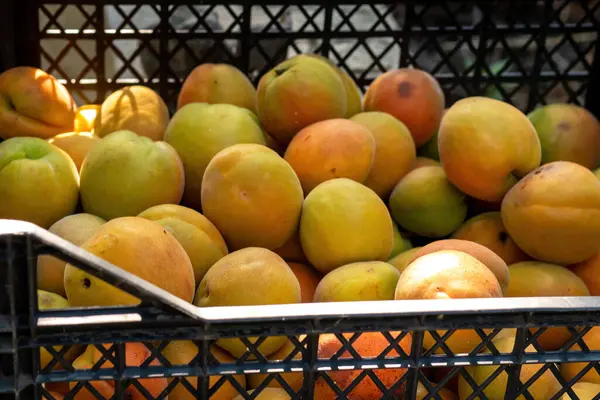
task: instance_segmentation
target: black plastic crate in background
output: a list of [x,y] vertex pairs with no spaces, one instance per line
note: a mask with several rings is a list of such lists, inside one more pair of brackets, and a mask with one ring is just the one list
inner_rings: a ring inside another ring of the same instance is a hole
[[[591,352],[579,339],[592,326],[600,326],[600,303],[597,298],[501,299],[492,301],[401,302],[279,306],[229,310],[201,309],[180,303],[155,288],[144,285],[73,246],[27,224],[8,225],[0,222],[0,356],[0,397],[33,399],[47,395],[43,383],[77,381],[77,390],[88,387],[92,379],[114,380],[117,400],[124,398],[126,385],[135,385],[135,377],[157,374],[167,376],[199,376],[197,385],[185,388],[199,398],[208,398],[220,384],[235,385],[235,373],[271,372],[269,379],[282,380],[281,372],[300,371],[305,382],[294,398],[311,399],[317,385],[326,384],[343,399],[363,380],[371,380],[384,398],[394,398],[372,369],[409,368],[401,380],[394,383],[396,389],[405,385],[407,399],[414,395],[418,381],[429,388],[430,366],[450,368],[445,383],[459,374],[480,392],[489,381],[478,384],[470,379],[464,365],[486,362],[499,366],[494,375],[507,374],[510,399],[521,393],[531,400],[528,388],[539,376],[522,383],[518,377],[523,364],[540,361],[559,380],[563,393],[573,394],[570,388],[574,380],[561,379],[557,362],[590,361],[589,368],[600,371],[600,351]],[[378,74],[397,67],[412,66],[432,72],[444,87],[449,105],[461,97],[478,94],[502,98],[527,111],[540,104],[559,101],[581,104],[600,116],[600,63],[596,54],[600,24],[600,0],[399,1],[394,3],[347,1],[265,1],[73,0],[0,0],[0,69],[16,65],[38,65],[64,82],[80,104],[101,102],[110,92],[125,85],[142,84],[155,88],[172,107],[182,81],[192,68],[203,62],[226,62],[238,66],[256,82],[264,72],[282,60],[300,52],[319,52],[350,73],[364,90]],[[38,312],[35,295],[35,261],[40,253],[55,254],[147,300],[140,308]],[[248,353],[232,362],[217,361],[210,346],[217,338],[283,335],[292,339],[301,359],[279,362],[264,360],[251,345]],[[115,368],[76,372],[64,358],[67,348],[77,344],[115,343],[103,358],[114,361]],[[191,365],[169,365],[160,354],[169,340],[192,339],[199,350]],[[456,329],[477,328],[482,342],[471,354],[452,354],[444,344]],[[352,346],[363,332],[382,332],[389,344],[375,359],[359,356]],[[144,342],[160,366],[125,367],[123,357],[125,342]],[[572,339],[555,351],[544,351],[537,342],[541,332],[549,327],[569,327]],[[337,334],[342,348],[350,356],[318,359],[315,348],[323,334]],[[489,342],[500,328],[517,328],[516,344],[510,351],[498,351]],[[339,387],[326,371],[347,367],[361,370],[348,387]],[[436,329],[449,331],[434,338],[441,355],[426,352],[420,347],[425,334]],[[51,350],[53,345],[66,345],[61,351],[53,351],[52,366],[39,371],[39,349]],[[400,350],[396,330],[411,334],[414,342],[408,351]],[[576,342],[583,346],[584,351],[567,351]],[[533,335],[528,328],[543,327]],[[491,354],[475,354],[487,348]],[[49,370],[59,364],[63,371]],[[523,352],[531,344],[533,353]]]
[[15,0],[14,35],[16,41],[12,56],[6,56],[12,63],[38,65],[64,81],[80,103],[99,103],[111,92],[124,85],[140,83],[153,87],[173,106],[181,83],[194,66],[204,62],[224,62],[234,64],[256,81],[270,68],[287,57],[302,52],[315,52],[325,55],[353,76],[363,90],[376,76],[392,68],[411,66],[430,71],[440,81],[447,95],[448,105],[464,96],[480,94],[502,98],[527,111],[540,104],[560,101],[587,105],[596,115],[600,115],[599,102],[594,97],[600,90],[598,79],[600,67],[594,56],[597,45],[600,14],[599,0],[500,0],[468,1],[410,0],[393,2],[331,1],[195,1]]

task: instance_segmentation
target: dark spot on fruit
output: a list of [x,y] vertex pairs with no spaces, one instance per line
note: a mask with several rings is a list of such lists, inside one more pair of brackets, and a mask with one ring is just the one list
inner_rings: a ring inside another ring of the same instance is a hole
[[398,94],[402,97],[409,97],[411,93],[412,89],[412,83],[408,82],[404,81],[406,82],[401,82],[398,86]]
[[274,72],[277,77],[278,77],[285,73],[288,69],[289,68],[278,68],[280,69],[275,69]]
[[535,171],[534,174],[535,175],[537,175],[541,173],[542,171],[543,170],[539,169]]
[[331,168],[331,173],[335,174],[333,173],[335,173],[337,169],[334,167],[335,168]]
[[557,129],[562,131],[566,131],[570,130],[571,126],[569,122],[567,121],[562,121],[557,125]]
[[504,243],[508,240],[509,236],[508,235],[506,232],[499,232],[498,237],[501,242]]
[[84,278],[82,281],[82,284],[85,289],[87,289],[91,286],[91,282],[88,278]]

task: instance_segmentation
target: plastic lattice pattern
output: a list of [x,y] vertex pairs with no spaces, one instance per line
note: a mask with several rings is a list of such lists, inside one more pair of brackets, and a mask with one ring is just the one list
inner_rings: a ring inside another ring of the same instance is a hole
[[557,101],[579,103],[594,107],[589,86],[597,87],[596,79],[591,80],[596,43],[598,39],[600,4],[599,0],[425,1],[401,1],[393,3],[347,1],[343,2],[295,2],[203,1],[201,6],[184,1],[145,2],[138,0],[119,2],[100,0],[65,0],[41,1],[37,7],[28,7],[29,0],[18,2],[16,31],[31,31],[24,35],[17,35],[19,51],[15,61],[20,64],[36,64],[65,81],[80,103],[99,102],[112,91],[124,85],[139,83],[155,87],[172,107],[181,83],[194,66],[204,62],[222,62],[234,64],[256,81],[266,71],[287,57],[304,52],[317,52],[326,56],[349,72],[363,90],[379,74],[393,68],[412,66],[430,71],[441,82],[449,103],[468,95],[483,94],[508,101],[527,111],[540,104]]

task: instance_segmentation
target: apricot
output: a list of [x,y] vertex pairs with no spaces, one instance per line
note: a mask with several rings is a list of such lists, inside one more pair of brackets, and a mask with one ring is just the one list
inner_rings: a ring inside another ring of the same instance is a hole
[[489,298],[502,297],[501,287],[494,273],[484,264],[476,258],[462,251],[454,250],[439,250],[420,256],[410,263],[401,275],[396,288],[396,299],[441,299],[464,298]]
[[516,244],[505,229],[500,212],[487,212],[476,216],[468,220],[457,230],[452,235],[452,239],[468,240],[482,245],[488,248],[502,258],[507,265],[530,259]]
[[[131,342],[125,344],[125,366],[139,367],[146,363],[151,366],[161,366],[160,362],[157,358],[148,363],[146,359],[153,357],[151,352],[143,343]],[[138,379],[138,383],[143,386],[150,395],[156,398],[167,388],[168,384],[167,378],[163,377],[157,378],[144,378]],[[103,363],[99,363],[105,356],[99,349],[94,346],[92,356],[94,366],[100,364],[100,369],[105,368],[113,369],[117,367],[110,361],[106,359]],[[130,385],[124,389],[126,395],[133,400],[144,400],[147,398],[134,385]],[[104,349],[108,349],[112,346],[109,344],[104,344]],[[114,385],[114,381],[104,381],[110,385]]]
[[[73,368],[76,370],[91,370],[95,363],[94,356],[97,351],[93,345],[88,345],[85,350],[72,364]],[[98,380],[89,382],[94,388],[99,393],[106,399],[111,398],[114,394],[114,382],[107,380]],[[87,387],[83,386],[73,395],[73,399],[80,400],[95,400],[96,397]],[[70,391],[74,392],[77,382],[69,382]]]
[[345,88],[346,96],[346,111],[345,118],[350,118],[356,114],[360,113],[362,110],[362,102],[360,90],[350,75],[345,72],[329,59],[318,54],[310,53],[300,54],[294,57],[295,58],[312,57],[325,62],[337,72]]
[[[494,273],[484,264],[474,257],[461,251],[453,250],[442,250],[421,256],[409,264],[400,276],[395,293],[395,300],[430,299],[483,298],[495,298],[502,297],[502,289]],[[481,342],[481,337],[473,330],[456,330],[445,342],[454,354],[471,352]],[[425,349],[430,349],[435,343],[435,339],[427,332],[423,341]],[[437,347],[436,352],[443,353],[443,348]],[[436,332],[441,336],[446,332],[443,331]]]
[[425,157],[416,157],[415,161],[412,166],[412,169],[415,169],[426,166],[434,166],[441,167],[441,164],[437,161],[433,159]]
[[102,104],[95,121],[94,134],[101,138],[117,131],[127,130],[156,141],[162,140],[170,117],[168,108],[157,92],[147,87],[138,85],[124,87],[114,92],[107,97]]
[[[138,217],[125,217],[114,219],[106,223],[80,247],[85,250],[157,286],[186,301],[191,302],[194,295],[194,272],[190,260],[182,246],[166,229],[154,222]],[[140,304],[139,299],[67,263],[64,278],[65,289],[70,305],[77,307],[123,305]]]
[[393,223],[393,246],[389,256],[387,257],[390,259],[403,252],[412,248],[412,244],[408,238],[403,237],[398,228],[396,224],[397,223]]
[[[590,292],[583,281],[567,268],[557,265],[532,261],[527,261],[511,265],[509,269],[510,279],[506,297],[514,297],[589,296]],[[559,349],[571,336],[570,332],[567,328],[559,327],[554,328],[548,328],[537,338],[538,342],[542,348],[549,351]],[[530,330],[535,333],[538,328],[534,328]]]
[[301,130],[290,142],[285,153],[284,158],[292,167],[300,180],[304,193],[307,194],[319,184],[328,180],[336,178],[348,178],[363,183],[368,179],[374,161],[376,142],[371,131],[360,124],[351,120],[339,119],[331,119],[313,124]]
[[[563,378],[567,381],[571,381],[586,367],[588,363],[582,362],[577,363],[564,363],[560,365],[560,371]],[[594,326],[582,337],[583,341],[590,351],[600,351],[600,326]],[[579,378],[580,382],[587,382],[600,385],[600,375],[593,365],[583,376]],[[569,351],[581,351],[581,346],[576,343],[570,347]]]
[[[95,234],[106,221],[91,214],[82,213],[67,216],[53,224],[48,230],[62,238],[78,246],[80,246]],[[67,263],[50,255],[43,255],[38,257],[37,266],[37,285],[38,289],[48,291],[64,297],[66,294],[64,284],[64,271]]]
[[418,69],[408,68],[392,70],[378,76],[367,90],[363,102],[364,111],[380,111],[389,113],[404,123],[410,131],[417,149],[431,139],[438,130],[445,106],[445,96],[437,80],[427,72]]
[[303,251],[300,239],[299,233],[297,230],[282,246],[274,250],[273,251],[281,257],[287,262],[308,263]]
[[191,103],[226,104],[230,104],[247,109],[255,113],[257,112],[256,103],[256,91],[251,81],[238,69],[232,65],[224,64],[216,64],[206,63],[196,66],[185,79],[178,97],[177,108],[179,109],[185,105]]
[[[417,155],[421,157],[428,158],[439,162],[440,158],[439,154],[438,141],[439,131],[434,134],[434,135],[430,140],[421,146],[417,150]],[[447,110],[446,108],[442,114],[442,120]]]
[[541,147],[535,129],[525,114],[510,104],[490,98],[478,97],[470,97],[458,101],[446,111],[439,130],[438,144],[441,163],[451,183],[467,195],[490,202],[500,201],[510,188],[516,184],[518,180],[540,165],[541,157]]
[[[440,382],[448,376],[452,371],[454,367],[439,367],[435,366],[437,367],[430,368],[431,374],[431,378],[428,378],[436,382]],[[455,400],[459,398],[455,394],[458,393],[458,383],[460,372],[453,374],[445,384],[443,388],[455,395],[455,399]],[[500,336],[501,332],[498,336]]]
[[575,264],[569,266],[569,269],[583,281],[589,290],[591,296],[600,296],[600,251],[591,258],[582,262]]
[[169,124],[165,133],[165,141],[171,145],[178,153],[183,163],[185,174],[185,190],[182,205],[201,211],[201,188],[203,176],[209,163],[218,152],[235,144],[245,143],[266,144],[266,136],[259,124],[257,117],[249,110],[229,104],[222,104],[190,103],[180,108],[175,114]]
[[[37,289],[37,295],[38,307],[40,311],[45,311],[69,308],[70,306],[67,300],[63,297],[57,294]],[[49,351],[44,348],[40,348],[40,369],[44,370],[53,359],[53,357]],[[81,346],[72,344],[63,356],[66,361],[73,361],[78,356],[81,351]],[[63,346],[53,346],[53,349],[58,352],[62,350]],[[54,370],[62,369],[61,364],[56,364],[53,369]]]
[[502,289],[503,293],[506,293],[509,281],[509,273],[507,265],[496,253],[485,247],[476,243],[468,241],[455,239],[447,239],[433,242],[423,247],[413,255],[413,260],[425,255],[439,251],[446,250],[456,250],[471,255],[482,263],[492,271],[497,279]]
[[94,133],[95,123],[97,116],[101,109],[101,105],[97,104],[91,104],[89,105],[84,105],[78,108],[75,116],[74,127],[74,133]]
[[257,90],[258,102],[258,116],[263,127],[277,141],[283,145],[288,144],[295,134],[304,128],[319,121],[345,117],[347,112],[347,93],[343,82],[336,70],[322,60],[311,57],[298,57],[284,61],[273,68],[260,79]]
[[[186,340],[179,340],[175,341],[171,341],[161,352],[169,362],[174,366],[186,366],[199,354],[199,348],[194,342]],[[237,389],[230,383],[226,381],[212,394],[211,399],[220,400],[229,400],[238,395]],[[168,395],[169,400],[192,400],[197,398],[186,387],[183,382],[179,381]],[[234,364],[236,359],[214,345],[210,347],[210,354],[220,363],[227,364]],[[244,389],[246,385],[246,376],[242,374],[232,376]],[[209,377],[209,389],[213,388],[221,378],[218,374]],[[192,387],[196,388],[198,378],[194,376],[184,378]],[[168,382],[170,385],[174,378],[169,378]]]
[[400,274],[398,270],[393,266],[387,263],[379,261],[372,261],[370,262],[358,262],[345,265],[335,269],[324,276],[317,286],[314,296],[314,302],[370,301],[381,300],[394,300],[394,293]]
[[301,293],[301,303],[308,303],[313,302],[313,298],[318,285],[321,280],[321,274],[309,265],[299,263],[289,262],[288,265],[296,277],[300,285]]
[[[550,369],[547,369],[539,375],[539,371],[543,366],[543,364],[524,364],[521,366],[519,378],[521,382],[525,383],[535,376],[538,376],[535,380],[527,389],[530,397],[536,400],[550,400],[561,389],[561,385]],[[486,398],[490,400],[503,400],[507,398],[508,378],[508,373],[499,373],[482,391]],[[469,366],[465,367],[467,371],[479,387],[501,366],[497,365],[487,365],[485,366]],[[491,341],[500,353],[512,353],[515,342],[515,335],[496,337]],[[461,374],[459,374],[459,395],[460,399],[467,399],[473,393],[473,389]],[[536,351],[533,345],[529,345],[525,350],[526,353],[535,353]],[[520,395],[516,398],[520,400],[527,397]],[[482,353],[490,353],[490,350],[486,348]]]
[[375,140],[375,153],[371,170],[364,184],[383,198],[387,198],[399,180],[411,170],[416,160],[416,149],[410,132],[404,124],[389,114],[381,112],[364,112],[353,116],[351,120],[360,124],[369,129]]
[[558,265],[534,261],[526,261],[513,264],[509,267],[510,280],[507,292],[505,297],[535,297],[558,296],[589,296],[589,291],[583,280],[576,275],[568,268]]
[[[287,359],[296,349],[296,345],[291,340],[287,339],[284,345],[274,353],[273,353],[266,357],[270,361],[277,361],[282,362]],[[303,372],[284,372],[279,374],[294,391],[298,392],[302,389],[303,381]],[[269,375],[260,373],[258,374],[247,374],[248,387],[255,390]],[[267,386],[281,388],[281,384],[276,379],[272,379]],[[299,351],[290,359],[295,360],[301,360],[303,352]],[[297,338],[301,342],[303,341],[305,336],[303,334]]]
[[73,131],[77,107],[72,97],[66,88],[53,76],[37,68],[25,66],[21,66],[6,70],[0,74],[0,138],[5,139],[16,137],[32,137],[47,139],[62,133]]
[[[438,397],[442,400],[458,400],[458,397],[450,390],[446,388],[439,388],[436,393]],[[423,384],[419,382],[418,385],[415,400],[423,400],[426,396],[430,394],[430,392]],[[437,385],[433,385],[434,387]]]
[[[600,384],[591,383],[587,382],[578,382],[573,384],[572,388],[575,393],[580,400],[591,400],[595,399],[600,391]],[[560,400],[571,400],[572,398],[568,393],[564,393]]]
[[[381,332],[363,332],[351,345],[364,360],[378,357],[390,347],[390,342]],[[366,377],[356,384],[346,397],[350,400],[381,398],[383,394],[377,385],[370,378]],[[328,360],[342,348],[342,344],[335,334],[320,334],[317,353],[318,359]],[[394,385],[407,373],[407,368],[391,368],[389,369],[376,369],[372,371],[388,390]],[[330,378],[343,390],[353,383],[362,372],[359,368],[355,370],[343,370],[326,372]],[[328,400],[336,397],[335,393],[323,378],[319,377],[315,384],[314,400]],[[410,354],[410,349],[412,342],[411,336],[407,333],[398,343],[400,347],[406,354]],[[394,349],[390,349],[382,358],[401,357],[400,353]],[[351,354],[345,349],[338,359],[354,359]],[[395,391],[396,396],[404,392],[404,385],[398,385]],[[396,340],[402,332],[388,332]],[[355,334],[349,333],[343,333],[344,338],[348,340]]]
[[48,140],[48,142],[56,146],[66,152],[74,162],[78,171],[80,171],[85,158],[89,152],[100,140],[98,137],[94,136],[89,132],[81,132],[79,133],[73,132],[60,134]]
[[415,247],[401,253],[390,259],[386,262],[392,265],[401,273],[402,273],[414,259],[414,254],[419,251],[423,247]]
[[339,178],[324,182],[311,191],[304,201],[300,222],[300,237],[303,250],[311,265],[322,273],[326,273],[346,264],[361,261],[386,261],[393,247],[393,223],[385,204],[377,194],[365,186],[347,178]]
[[[93,345],[89,345],[84,353],[74,361],[73,366],[75,370],[89,370],[93,368],[108,369],[114,369],[115,367],[112,362],[104,358],[104,362],[100,363],[101,359],[105,357],[101,351]],[[148,358],[152,355],[149,349],[142,343],[130,342],[125,344],[125,366],[138,367],[145,363]],[[153,397],[158,397],[167,387],[167,378],[142,378],[137,380]],[[115,394],[114,381],[110,380],[98,380],[89,382],[104,398],[109,399]],[[141,400],[145,399],[144,395],[133,385],[129,385],[124,389],[125,395],[134,400]],[[91,400],[96,399],[95,395],[85,387],[83,387],[75,393],[73,398],[77,400]],[[153,366],[160,365],[159,360],[155,359],[147,364]],[[70,388],[72,392],[78,382],[70,382]],[[101,345],[109,351],[110,344]],[[112,353],[114,357],[114,349]]]
[[275,249],[281,246],[294,235],[297,229],[302,209],[303,196],[300,182],[290,165],[275,152],[265,146],[254,144],[237,144],[220,151],[210,162],[203,177],[201,195],[204,215],[215,224],[232,250],[253,246]]
[[162,141],[153,141],[147,137],[139,136],[131,131],[119,131],[106,136],[89,152],[81,169],[81,200],[84,211],[108,220],[116,217],[134,216],[152,206],[163,204],[178,204],[182,198],[185,178],[182,162],[174,148]]
[[528,115],[535,128],[541,143],[542,155],[542,164],[557,161],[570,161],[581,165],[589,169],[597,168],[600,161],[600,123],[593,114],[584,108],[573,104],[549,104],[535,110]]
[[395,187],[389,199],[390,212],[395,221],[404,229],[422,236],[437,238],[445,236],[456,230],[463,222],[467,213],[467,206],[465,202],[465,195],[459,191],[450,183],[441,167],[423,167],[410,171]]
[[142,212],[138,216],[155,222],[167,229],[183,247],[191,261],[194,272],[195,285],[199,284],[202,278],[211,266],[217,261],[228,253],[228,248],[223,238],[215,226],[208,219],[198,212],[183,206],[172,204],[164,204],[152,207]]
[[44,140],[33,137],[14,137],[0,143],[0,219],[12,219],[28,221],[46,229],[62,218],[73,213],[76,209],[79,197],[79,178],[75,164],[65,152]]
[[600,241],[600,182],[590,170],[572,162],[556,161],[542,166],[529,174],[513,187],[502,201],[501,215],[505,227],[517,245],[526,253],[537,260],[560,264],[573,264],[590,258],[597,252]]
[[[208,271],[200,283],[193,303],[199,307],[232,306],[278,304],[292,304],[301,302],[301,289],[298,280],[288,265],[278,255],[267,249],[254,247],[250,247],[232,252],[215,263]],[[236,357],[240,357],[247,351],[247,347],[238,339],[218,339],[216,344]],[[258,346],[259,351],[266,356],[276,351],[285,343],[286,337],[273,336],[268,338]],[[257,338],[249,338],[254,343]]]
[[[285,389],[270,387],[266,387],[259,392],[254,399],[259,400],[288,400],[292,398],[290,396]],[[238,395],[232,400],[241,400],[246,399],[242,395]],[[247,391],[247,394],[253,394],[255,391],[255,389]]]

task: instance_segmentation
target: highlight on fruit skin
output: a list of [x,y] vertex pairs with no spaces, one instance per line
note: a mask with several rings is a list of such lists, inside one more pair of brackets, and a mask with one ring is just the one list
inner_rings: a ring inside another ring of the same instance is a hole
[[[395,300],[447,300],[463,298],[499,298],[503,296],[501,285],[492,271],[483,263],[476,258],[464,252],[455,250],[440,250],[418,257],[405,268],[400,276],[395,293]],[[469,353],[482,342],[481,338],[474,329],[458,329],[445,341],[446,345],[454,354]],[[423,339],[423,345],[426,350],[431,348],[437,343],[430,333],[426,332]],[[438,347],[434,353],[444,354],[443,348]],[[445,334],[445,330],[438,330],[437,334],[441,336]],[[491,330],[484,330],[489,334]]]
[[26,66],[19,66],[6,70],[0,74],[0,138],[5,139],[17,137],[34,137],[42,139],[47,139],[62,133],[73,131],[77,109],[74,99],[64,85],[53,76],[38,68]]
[[441,240],[435,241],[423,247],[413,255],[413,261],[424,255],[444,250],[454,250],[463,252],[472,256],[481,262],[493,272],[499,283],[502,289],[503,294],[506,294],[509,283],[509,272],[507,264],[495,253],[486,247],[474,242],[464,240],[452,239]]
[[102,138],[114,132],[125,130],[132,131],[138,135],[150,138],[155,141],[162,140],[170,118],[169,111],[164,101],[157,92],[148,87],[140,85],[130,85],[122,88],[110,94],[102,104],[95,120],[94,134]]
[[101,109],[101,105],[97,104],[88,104],[82,106],[78,108],[75,118],[74,128],[74,132],[80,133],[85,132],[94,133],[96,119]]

